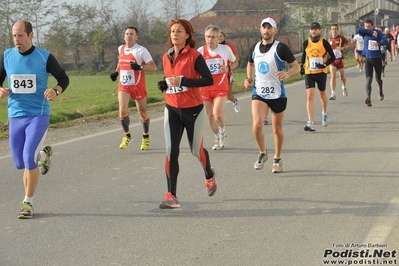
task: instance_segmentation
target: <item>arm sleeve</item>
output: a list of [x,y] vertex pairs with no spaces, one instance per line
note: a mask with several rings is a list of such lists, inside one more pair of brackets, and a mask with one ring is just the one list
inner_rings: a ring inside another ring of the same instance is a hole
[[305,40],[303,44],[303,51],[300,63],[303,64],[305,63],[306,58],[306,54],[305,50],[308,45],[308,40]]
[[66,73],[62,68],[56,59],[51,53],[48,58],[47,64],[46,69],[47,67],[47,72],[54,76],[58,83],[56,84],[62,88],[62,91],[65,91],[69,84],[69,78]]
[[0,87],[2,87],[4,82],[7,75],[5,70],[4,67],[4,55],[2,55],[0,61]]
[[327,40],[323,39],[323,44],[327,52],[330,56],[330,57],[326,62],[326,66],[327,66],[334,62],[336,58],[334,53],[331,47],[331,46]]
[[196,70],[200,73],[201,77],[199,78],[187,78],[183,77],[181,81],[181,85],[183,86],[192,87],[200,87],[213,85],[213,78],[211,73],[202,55],[198,55],[195,61],[194,66]]
[[363,28],[359,28],[358,31],[359,35],[364,36],[368,35],[371,36],[374,30],[368,30]]

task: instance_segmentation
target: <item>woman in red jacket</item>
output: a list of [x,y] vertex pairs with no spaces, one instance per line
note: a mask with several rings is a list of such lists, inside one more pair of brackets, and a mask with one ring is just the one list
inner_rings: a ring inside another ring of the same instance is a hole
[[176,195],[177,185],[177,178],[179,171],[179,164],[178,160],[180,149],[180,144],[184,129],[186,129],[187,136],[192,154],[198,158],[204,170],[206,179],[205,184],[208,196],[213,196],[217,189],[215,169],[211,167],[208,151],[203,146],[203,133],[207,116],[203,104],[201,96],[200,87],[213,85],[213,78],[201,54],[194,48],[196,43],[193,27],[187,20],[179,19],[171,21],[168,31],[169,35],[169,44],[171,48],[163,55],[164,80],[159,82],[158,87],[164,92],[166,104],[164,115],[164,125],[166,148],[165,170],[166,174],[168,191],[165,196],[159,207],[162,209],[180,208],[180,205]]

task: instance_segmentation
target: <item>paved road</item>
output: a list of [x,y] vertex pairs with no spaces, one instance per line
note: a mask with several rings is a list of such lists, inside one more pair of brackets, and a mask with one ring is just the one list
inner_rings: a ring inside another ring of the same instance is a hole
[[[0,265],[195,265],[253,265],[300,266],[323,265],[323,255],[329,252],[339,259],[347,249],[370,254],[376,246],[388,253],[385,259],[397,259],[394,250],[399,249],[399,133],[399,95],[398,84],[399,62],[389,63],[384,79],[385,101],[378,101],[376,90],[372,95],[373,108],[365,106],[364,75],[355,68],[347,70],[348,98],[338,94],[337,100],[329,102],[330,126],[322,128],[320,102],[316,100],[317,117],[316,132],[312,133],[303,131],[306,119],[304,81],[288,85],[288,106],[285,118],[285,140],[283,152],[284,174],[271,174],[271,160],[262,172],[254,170],[253,165],[258,155],[251,131],[250,93],[240,94],[241,113],[235,114],[230,103],[226,108],[229,147],[221,151],[212,151],[213,137],[209,127],[205,131],[205,144],[209,149],[212,164],[217,169],[219,189],[215,197],[208,197],[205,192],[203,172],[197,159],[190,154],[186,139],[182,140],[178,194],[182,210],[159,210],[158,206],[166,190],[166,181],[164,175],[164,145],[162,118],[153,119],[151,125],[151,150],[139,151],[141,126],[137,124],[130,126],[135,139],[127,150],[120,150],[121,129],[117,127],[113,130],[61,143],[53,143],[54,151],[51,171],[41,179],[34,201],[36,212],[33,220],[18,220],[19,203],[23,198],[21,172],[14,169],[10,156],[0,157],[1,178],[0,183]],[[265,126],[269,154],[273,154],[271,126]]]

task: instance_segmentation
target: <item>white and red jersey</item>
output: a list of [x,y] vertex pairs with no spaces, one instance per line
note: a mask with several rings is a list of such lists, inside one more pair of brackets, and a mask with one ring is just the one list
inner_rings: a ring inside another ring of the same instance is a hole
[[197,49],[203,56],[206,63],[213,77],[214,81],[212,86],[205,87],[202,89],[208,89],[219,90],[228,89],[228,82],[229,82],[227,73],[222,73],[219,68],[223,66],[228,66],[230,62],[235,62],[236,58],[233,52],[229,46],[221,44],[218,44],[217,48],[213,50],[209,50],[207,46],[203,46]]
[[136,86],[137,89],[146,89],[145,72],[136,70],[132,70],[130,63],[131,61],[135,62],[139,65],[144,65],[149,62],[153,60],[148,50],[144,47],[136,43],[133,47],[126,47],[126,45],[122,45],[117,48],[119,53],[118,57],[119,69],[119,82],[118,87],[121,88],[130,87]]

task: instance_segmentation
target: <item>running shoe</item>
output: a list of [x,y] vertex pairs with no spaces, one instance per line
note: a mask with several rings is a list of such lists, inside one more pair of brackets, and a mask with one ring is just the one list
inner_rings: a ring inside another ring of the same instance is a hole
[[384,97],[383,90],[381,89],[379,89],[378,98],[380,101],[383,101]]
[[180,208],[180,205],[178,199],[170,192],[169,192],[164,195],[164,199],[159,206],[160,209],[171,209]]
[[22,208],[19,214],[18,218],[21,219],[28,219],[32,218],[34,213],[34,209],[31,203],[29,202],[24,202],[26,201],[22,202],[20,204]]
[[268,125],[269,124],[268,119],[267,115],[266,117],[265,115],[263,122],[264,125]]
[[268,159],[267,151],[264,153],[259,153],[258,158],[254,165],[254,168],[257,170],[262,170],[264,168],[264,164]]
[[346,97],[348,96],[347,88],[345,87],[343,87],[342,90],[343,96]]
[[148,135],[148,137],[144,137],[143,136],[142,141],[140,149],[143,150],[148,150],[149,146],[150,138]]
[[48,145],[47,145],[43,147],[41,151],[42,151],[48,156],[46,156],[47,158],[43,161],[39,161],[38,163],[39,169],[42,175],[44,175],[49,172],[51,166],[51,162],[50,157],[51,157],[53,152],[52,151],[52,147]]
[[131,143],[132,138],[127,136],[124,136],[122,139],[122,141],[119,147],[121,148],[119,149],[126,149],[129,145],[130,141]]
[[241,108],[240,106],[237,98],[235,98],[235,102],[233,104],[234,109],[236,113],[239,113]]
[[372,105],[371,101],[368,97],[365,101],[365,104],[369,107],[373,106]]
[[212,196],[216,193],[217,189],[216,174],[216,172],[214,168],[212,168],[212,170],[214,174],[212,178],[208,179],[205,180],[205,184],[206,190],[208,196]]
[[212,150],[218,150],[222,149],[221,144],[220,146],[220,141],[219,140],[215,140],[214,144],[212,148]]
[[317,130],[314,128],[314,122],[312,121],[308,121],[306,126],[304,128],[305,131],[313,132]]
[[272,169],[272,173],[279,173],[283,171],[282,166],[283,164],[281,159],[278,160],[274,159]]
[[227,133],[225,130],[223,133],[219,133],[220,140],[219,143],[222,148],[226,146],[227,144]]
[[336,100],[336,96],[337,95],[333,94],[329,97],[329,100]]
[[327,113],[326,115],[325,113],[322,117],[322,124],[325,128],[326,127],[329,125],[329,121]]

